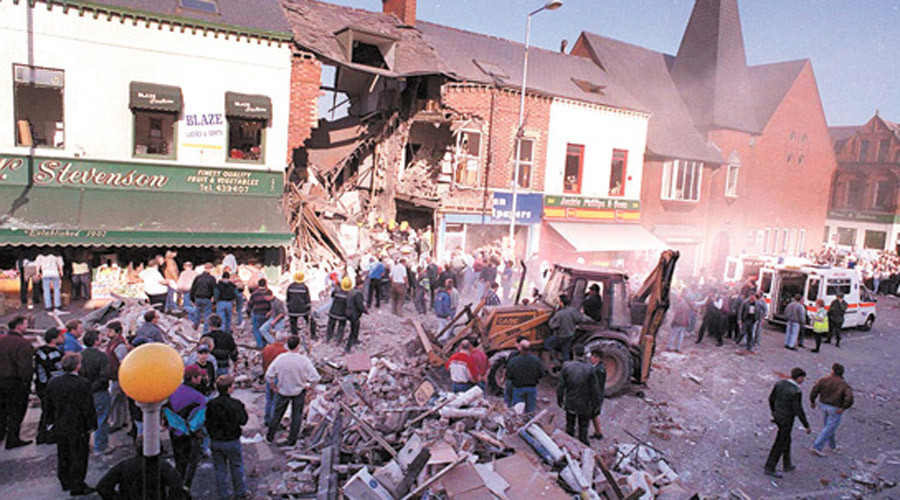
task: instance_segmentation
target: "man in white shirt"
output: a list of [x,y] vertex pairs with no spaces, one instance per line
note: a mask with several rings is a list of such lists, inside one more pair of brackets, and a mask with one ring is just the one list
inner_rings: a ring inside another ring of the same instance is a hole
[[391,267],[390,273],[391,285],[390,292],[392,311],[393,315],[401,316],[403,303],[406,295],[406,290],[408,283],[408,273],[405,265],[406,261],[403,257],[398,262]]
[[[51,304],[58,312],[61,307],[61,283],[62,271],[64,263],[62,257],[50,254],[40,254],[35,261],[42,282],[44,306],[47,311],[51,310]],[[51,286],[53,291],[52,304],[51,303]]]
[[299,352],[300,340],[298,336],[291,336],[287,342],[288,352],[278,355],[269,367],[265,375],[266,381],[276,394],[274,415],[270,421],[266,437],[267,442],[272,443],[288,405],[291,404],[291,423],[287,441],[279,444],[290,446],[295,446],[300,431],[307,389],[319,382],[321,377],[308,357]]
[[159,270],[159,261],[156,257],[149,261],[147,268],[142,271],[139,276],[143,282],[143,289],[145,293],[150,301],[151,306],[159,308],[160,310],[164,307],[168,291],[167,282]]

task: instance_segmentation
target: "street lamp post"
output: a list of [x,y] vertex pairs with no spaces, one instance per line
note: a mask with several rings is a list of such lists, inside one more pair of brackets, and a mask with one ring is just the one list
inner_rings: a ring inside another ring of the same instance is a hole
[[549,0],[541,7],[531,12],[527,16],[521,90],[516,133],[516,138],[515,157],[511,200],[510,223],[509,234],[511,259],[515,260],[516,242],[515,237],[515,233],[517,205],[517,196],[519,181],[521,146],[523,134],[528,61],[528,52],[530,41],[531,20],[533,16],[545,10],[555,10],[562,6],[563,2],[559,0]]

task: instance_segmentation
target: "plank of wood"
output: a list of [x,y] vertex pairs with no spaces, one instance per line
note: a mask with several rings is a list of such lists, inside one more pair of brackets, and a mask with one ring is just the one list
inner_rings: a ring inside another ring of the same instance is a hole
[[339,401],[339,405],[355,419],[359,425],[360,429],[367,433],[369,435],[395,459],[397,456],[397,451],[393,449],[387,441],[375,430],[366,422],[353,412],[353,410],[343,402]]
[[602,459],[599,454],[595,455],[595,460],[601,471],[607,483],[612,490],[616,497],[616,500],[623,500],[624,494],[611,472]]

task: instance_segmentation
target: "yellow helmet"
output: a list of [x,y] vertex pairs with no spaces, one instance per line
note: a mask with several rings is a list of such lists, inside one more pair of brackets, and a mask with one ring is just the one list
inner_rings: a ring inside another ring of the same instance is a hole
[[298,271],[293,274],[293,280],[298,283],[302,283],[305,279],[305,275],[303,271]]
[[347,291],[351,290],[353,286],[353,282],[349,276],[345,276],[341,281],[341,288],[343,291]]

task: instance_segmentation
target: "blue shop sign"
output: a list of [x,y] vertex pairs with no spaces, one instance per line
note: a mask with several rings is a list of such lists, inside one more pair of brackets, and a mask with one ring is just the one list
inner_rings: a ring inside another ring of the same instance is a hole
[[[518,193],[516,197],[516,222],[523,224],[535,224],[540,223],[542,214],[543,204],[543,193]],[[506,192],[493,192],[492,220],[497,221],[509,221],[512,207],[512,193]]]

